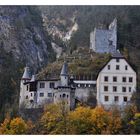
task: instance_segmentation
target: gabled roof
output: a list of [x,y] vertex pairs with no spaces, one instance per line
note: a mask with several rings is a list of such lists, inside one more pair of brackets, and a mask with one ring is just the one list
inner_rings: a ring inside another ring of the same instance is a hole
[[64,62],[63,66],[61,70],[61,74],[59,75],[63,76],[61,75],[67,76],[68,74],[68,66],[67,62]]
[[29,67],[26,66],[23,74],[22,79],[31,79],[30,76]]
[[111,58],[107,61],[99,71],[96,79],[97,79],[100,73],[105,67],[112,59],[123,59],[127,62],[134,72],[136,72],[136,71],[128,61],[119,51],[117,51],[113,54],[112,54]]
[[112,53],[112,58],[125,58],[120,52],[119,50],[116,51]]

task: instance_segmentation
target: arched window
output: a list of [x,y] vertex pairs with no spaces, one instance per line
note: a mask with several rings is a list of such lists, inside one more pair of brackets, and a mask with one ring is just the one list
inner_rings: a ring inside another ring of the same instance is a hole
[[69,96],[70,95],[67,95],[67,99]]
[[26,99],[28,99],[28,95],[27,94]]
[[32,98],[32,94],[31,92],[31,96]]
[[60,97],[61,99],[61,94]]
[[63,94],[63,98],[66,97],[66,94]]

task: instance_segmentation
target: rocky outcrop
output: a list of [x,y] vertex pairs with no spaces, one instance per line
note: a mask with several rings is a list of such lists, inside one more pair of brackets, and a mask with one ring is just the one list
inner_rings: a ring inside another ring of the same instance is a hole
[[29,64],[30,66],[37,67],[37,68],[47,64],[48,60],[48,50],[53,51],[47,48],[51,48],[51,44],[46,32],[44,31],[42,22],[42,18],[40,13],[37,7],[23,6],[1,6],[0,9],[0,47],[3,47],[7,52],[11,52],[14,56],[16,60],[19,60],[25,64]]

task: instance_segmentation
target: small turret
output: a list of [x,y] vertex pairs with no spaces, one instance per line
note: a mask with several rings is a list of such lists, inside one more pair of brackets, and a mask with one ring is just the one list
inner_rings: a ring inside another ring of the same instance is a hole
[[60,76],[61,80],[61,86],[68,86],[68,66],[66,62],[64,62],[63,67],[62,67]]
[[25,91],[26,88],[25,83],[30,81],[31,80],[30,75],[29,67],[26,66],[22,77],[21,79],[20,86],[20,94],[19,105],[20,109],[22,107],[24,103],[25,95],[24,96],[26,89]]
[[25,82],[31,80],[30,76],[30,72],[29,67],[26,66],[24,69],[24,72],[21,80],[25,80]]

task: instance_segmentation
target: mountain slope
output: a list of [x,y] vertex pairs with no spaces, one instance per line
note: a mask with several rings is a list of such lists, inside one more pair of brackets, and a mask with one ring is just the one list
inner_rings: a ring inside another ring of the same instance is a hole
[[6,52],[11,52],[15,58],[16,60],[20,60],[21,61],[25,64],[25,63],[31,66],[38,67],[42,67],[42,66],[47,64],[50,50],[53,54],[53,50],[51,48],[51,44],[50,39],[46,32],[44,31],[43,27],[41,14],[37,8],[38,7],[22,6],[1,6],[0,9],[0,46],[4,48]]

